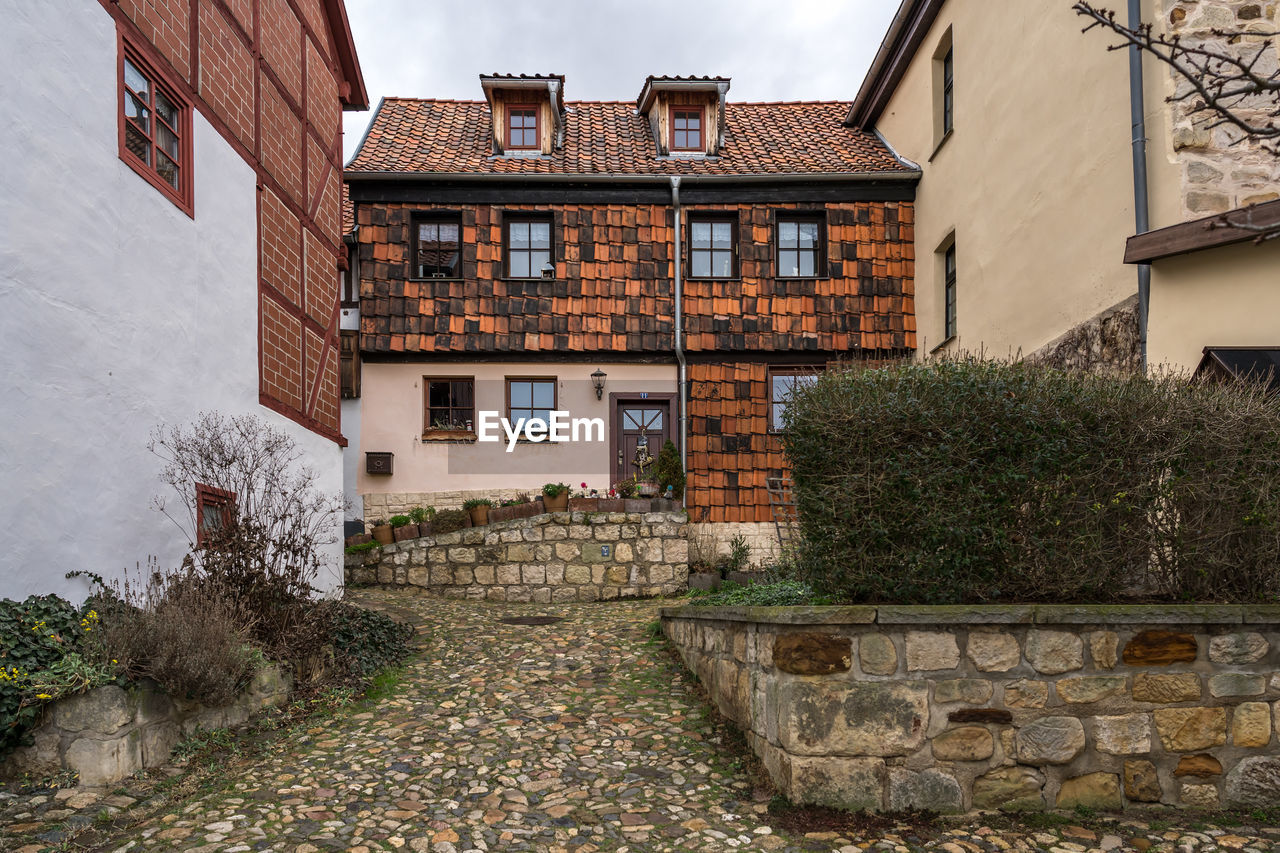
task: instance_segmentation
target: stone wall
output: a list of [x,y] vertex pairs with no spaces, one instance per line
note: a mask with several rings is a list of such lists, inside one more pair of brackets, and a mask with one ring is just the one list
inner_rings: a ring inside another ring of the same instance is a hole
[[412,508],[434,506],[435,510],[459,509],[467,499],[489,498],[496,505],[505,500],[511,500],[522,494],[536,499],[540,493],[526,489],[480,489],[431,492],[403,493],[371,493],[363,495],[363,518],[366,522],[366,527],[371,527],[372,522],[379,519],[387,520],[397,514],[407,514]]
[[[1137,311],[1138,299],[1136,293],[1124,301],[1074,327],[1030,356],[1028,360],[1063,370],[1079,370],[1103,372],[1137,372],[1141,367],[1141,352]],[[1135,273],[1134,286],[1136,291],[1137,285]]]
[[687,587],[688,551],[686,514],[682,511],[636,512],[576,512],[548,513],[500,522],[442,535],[424,537],[346,556],[346,582],[418,587],[444,597],[547,603],[677,594]]
[[45,710],[41,724],[33,731],[33,745],[14,750],[0,767],[3,776],[31,775],[42,776],[64,769],[78,772],[81,785],[93,787],[108,785],[145,768],[156,767],[166,763],[175,744],[201,729],[208,730],[242,724],[258,709],[286,704],[292,682],[275,666],[260,669],[239,699],[227,707],[212,707],[172,698],[151,684],[128,689],[109,685],[51,703]]
[[[1211,127],[1217,120],[1207,112],[1193,114],[1193,105],[1202,99],[1193,97],[1171,103],[1172,143],[1182,170],[1183,217],[1193,219],[1251,204],[1280,198],[1280,160],[1267,152],[1260,142],[1244,140],[1242,132],[1227,124]],[[1164,0],[1165,22],[1170,34],[1179,36],[1188,44],[1204,44],[1239,57],[1252,58],[1264,36],[1251,34],[1280,30],[1280,4],[1255,0]],[[1264,77],[1274,72],[1280,59],[1280,40],[1273,40],[1254,68]],[[1266,113],[1275,106],[1259,98],[1254,104],[1242,104],[1238,112],[1258,123],[1267,123]],[[1174,94],[1180,97],[1190,89],[1190,85],[1168,68]],[[1242,37],[1229,39],[1215,32],[1243,33]]]
[[1146,803],[1201,807],[1274,805],[1280,798],[1280,608],[1227,606],[1063,606],[958,607],[668,608],[662,611],[664,631],[726,716],[742,727],[775,782],[792,801],[883,810],[922,808],[945,811],[1090,807],[1109,811]]
[[762,567],[777,559],[780,553],[780,547],[776,524],[772,522],[715,522],[711,523],[691,523],[689,527],[690,559],[714,564],[717,558],[727,556],[731,551],[731,544],[734,537],[739,535],[743,536],[750,550],[748,561],[751,566]]

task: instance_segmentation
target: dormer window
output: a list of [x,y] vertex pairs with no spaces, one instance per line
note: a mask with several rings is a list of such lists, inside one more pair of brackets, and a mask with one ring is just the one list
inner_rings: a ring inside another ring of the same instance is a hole
[[512,105],[507,107],[507,121],[506,148],[514,150],[528,150],[540,148],[539,132],[539,109],[537,105]]
[[688,107],[672,106],[671,111],[671,133],[670,150],[675,151],[695,151],[700,152],[704,150],[703,135],[703,110],[699,107]]

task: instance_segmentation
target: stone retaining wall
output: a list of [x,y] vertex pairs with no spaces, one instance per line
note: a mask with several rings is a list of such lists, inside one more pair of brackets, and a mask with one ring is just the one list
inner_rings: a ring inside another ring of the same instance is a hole
[[33,731],[33,745],[14,750],[0,767],[6,777],[29,774],[36,777],[67,769],[79,772],[80,784],[92,787],[108,785],[141,770],[165,764],[177,742],[201,729],[208,730],[243,724],[258,709],[286,704],[292,681],[273,665],[258,671],[240,698],[227,707],[212,707],[172,698],[152,685],[126,689],[111,685],[51,703],[45,710],[42,723]]
[[724,714],[742,727],[776,783],[795,802],[885,810],[924,808],[945,812],[990,809],[1090,808],[1119,811],[1129,804],[1161,803],[1178,806],[1271,806],[1280,801],[1280,607],[1202,606],[1093,606],[882,607],[670,608],[662,610],[664,631]]
[[446,597],[541,603],[596,600],[676,594],[687,588],[688,564],[687,522],[685,512],[558,512],[504,521],[451,533],[408,540],[346,557],[346,582],[418,587]]

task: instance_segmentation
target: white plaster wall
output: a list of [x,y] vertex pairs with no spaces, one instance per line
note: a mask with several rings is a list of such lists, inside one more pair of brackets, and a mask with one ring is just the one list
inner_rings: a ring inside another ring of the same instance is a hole
[[[342,433],[348,442],[348,446],[342,450],[342,464],[344,508],[344,517],[350,519],[364,519],[364,500],[357,487],[360,453],[361,402],[359,398],[345,399],[341,400],[341,416]],[[340,313],[340,328],[344,330],[359,330],[359,310],[343,308]]]
[[[0,338],[4,362],[0,465],[0,595],[13,598],[52,591],[79,600],[88,590],[87,583],[63,579],[68,570],[84,569],[115,578],[153,554],[164,567],[179,563],[186,540],[175,526],[152,508],[152,497],[162,492],[158,461],[144,446],[157,423],[186,423],[202,410],[255,414],[291,432],[328,493],[342,489],[338,446],[257,405],[256,212],[254,172],[198,113],[194,119],[195,219],[190,218],[118,159],[116,31],[107,13],[93,0],[70,3],[27,3],[10,6],[0,45],[0,76],[16,84],[6,90],[7,121],[0,123],[0,235]],[[322,587],[334,588],[342,583],[339,542],[329,549]]]

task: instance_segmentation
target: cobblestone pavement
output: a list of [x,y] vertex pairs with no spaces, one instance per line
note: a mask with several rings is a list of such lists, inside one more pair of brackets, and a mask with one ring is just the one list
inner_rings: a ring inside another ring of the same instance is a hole
[[[394,692],[370,710],[327,720],[299,735],[272,743],[255,764],[223,785],[195,794],[161,813],[137,808],[129,784],[108,794],[75,790],[0,800],[0,849],[34,853],[63,841],[69,829],[133,807],[140,817],[93,847],[104,850],[316,851],[331,850],[492,851],[827,851],[940,849],[952,853],[1037,849],[1061,853],[1121,849],[1152,851],[1269,850],[1280,829],[1197,827],[1194,831],[1128,821],[1097,831],[1065,825],[1049,830],[992,829],[980,822],[942,825],[917,837],[907,825],[862,838],[828,831],[788,836],[770,825],[768,797],[725,744],[690,678],[645,630],[661,602],[556,605],[511,605],[441,600],[367,589],[351,594],[352,600],[415,619],[425,642]],[[563,621],[537,626],[503,624],[501,618],[535,614],[563,616]]]

